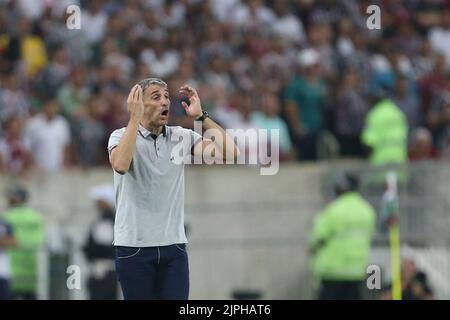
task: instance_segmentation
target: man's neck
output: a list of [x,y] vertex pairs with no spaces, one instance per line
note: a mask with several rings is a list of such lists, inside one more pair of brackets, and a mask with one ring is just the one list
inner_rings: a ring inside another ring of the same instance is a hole
[[142,121],[140,124],[146,129],[153,134],[157,135],[157,136],[162,133],[163,129],[163,126],[155,126],[146,121]]

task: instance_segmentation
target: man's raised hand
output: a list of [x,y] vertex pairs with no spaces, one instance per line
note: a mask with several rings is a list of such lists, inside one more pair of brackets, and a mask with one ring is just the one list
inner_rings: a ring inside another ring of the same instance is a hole
[[144,114],[143,92],[141,86],[139,85],[135,85],[131,90],[127,100],[128,110],[130,113],[130,117],[133,121],[140,122]]
[[188,85],[185,85],[180,88],[180,94],[187,96],[190,102],[189,106],[186,102],[182,101],[182,105],[185,110],[187,115],[192,118],[197,118],[201,116],[202,116],[202,109],[200,99],[196,90]]

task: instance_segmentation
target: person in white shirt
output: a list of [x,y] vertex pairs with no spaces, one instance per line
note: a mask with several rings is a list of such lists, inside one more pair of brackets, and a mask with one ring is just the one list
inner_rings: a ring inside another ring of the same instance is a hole
[[300,44],[306,40],[303,24],[299,18],[293,14],[289,7],[289,2],[286,0],[280,0],[275,2],[274,7],[276,15],[276,19],[272,25],[271,28],[275,35],[279,36],[290,43],[295,44]]
[[4,134],[0,139],[0,172],[5,172],[9,174],[17,175],[21,176],[25,174],[31,166],[33,161],[29,146],[23,135],[23,119],[19,117],[12,117],[3,124],[4,128]]
[[106,31],[108,19],[108,15],[102,10],[102,5],[100,1],[90,1],[88,10],[82,10],[81,30],[83,30],[88,41],[90,45],[100,42],[104,37]]
[[441,19],[441,23],[437,26],[433,28],[429,31],[428,38],[430,42],[431,46],[433,50],[446,56],[446,68],[448,72],[450,69],[450,10],[446,9],[443,13]]
[[56,100],[49,100],[44,107],[43,112],[30,119],[26,124],[25,133],[25,138],[27,141],[35,160],[35,164],[41,169],[51,172],[56,172],[62,169],[65,163],[68,164],[69,154],[70,150],[71,136],[69,124],[67,120],[58,114],[59,110],[59,106]]

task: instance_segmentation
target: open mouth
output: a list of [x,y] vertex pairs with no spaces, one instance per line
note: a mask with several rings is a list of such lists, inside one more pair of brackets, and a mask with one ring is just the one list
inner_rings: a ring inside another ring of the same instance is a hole
[[161,111],[161,116],[167,116],[169,114],[169,110],[167,109],[165,110],[162,112]]

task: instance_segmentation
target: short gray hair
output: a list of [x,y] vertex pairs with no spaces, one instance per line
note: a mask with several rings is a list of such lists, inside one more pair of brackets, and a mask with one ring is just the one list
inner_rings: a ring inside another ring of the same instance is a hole
[[143,92],[151,85],[156,85],[165,88],[165,89],[169,87],[168,86],[167,83],[162,80],[158,78],[147,78],[141,81],[137,84],[141,87]]

